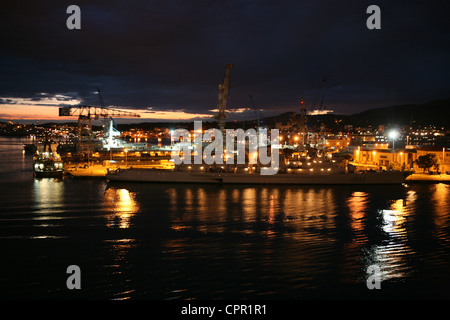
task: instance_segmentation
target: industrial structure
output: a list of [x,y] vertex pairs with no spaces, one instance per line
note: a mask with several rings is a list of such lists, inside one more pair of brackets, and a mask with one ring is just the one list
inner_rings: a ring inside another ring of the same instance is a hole
[[225,120],[227,116],[226,115],[226,106],[229,94],[229,85],[230,71],[233,66],[232,64],[228,64],[226,65],[226,69],[225,76],[223,82],[219,84],[218,89],[219,93],[218,94],[218,111],[215,117],[218,121],[218,126],[223,135],[225,131]]
[[[74,116],[78,116],[78,134],[79,132],[77,151],[89,154],[93,153],[93,146],[92,141],[93,137],[92,130],[92,120],[96,120],[103,118],[105,125],[108,118],[112,120],[112,118],[133,118],[140,117],[140,115],[136,113],[116,109],[112,109],[104,107],[99,107],[83,105],[72,107],[63,107],[59,108],[59,117]],[[109,134],[111,135],[111,129]]]

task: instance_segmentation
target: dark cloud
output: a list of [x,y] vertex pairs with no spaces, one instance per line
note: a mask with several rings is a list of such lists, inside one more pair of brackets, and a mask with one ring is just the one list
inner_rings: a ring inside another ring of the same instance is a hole
[[[358,112],[368,108],[396,104],[420,102],[448,97],[449,79],[449,28],[446,2],[414,1],[409,2],[377,1],[381,9],[382,30],[366,29],[366,8],[373,3],[368,1],[192,1],[32,1],[26,4],[11,1],[4,5],[0,15],[1,38],[0,65],[0,97],[32,97],[41,92],[70,96],[90,104],[99,104],[96,88],[100,86],[105,104],[109,105],[156,110],[183,110],[194,113],[203,113],[216,107],[218,83],[222,80],[226,63],[232,63],[230,108],[241,108],[250,106],[248,95],[252,94],[257,105],[270,115],[297,108],[298,98],[303,97],[308,105],[312,105],[321,92],[322,79],[326,76],[325,105],[339,113]],[[81,8],[82,30],[67,30],[66,25],[66,7],[75,3]]]

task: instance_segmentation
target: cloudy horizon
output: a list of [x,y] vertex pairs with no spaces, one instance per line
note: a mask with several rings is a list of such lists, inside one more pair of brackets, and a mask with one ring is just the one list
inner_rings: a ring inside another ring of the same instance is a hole
[[449,52],[450,35],[445,2],[412,1],[405,4],[377,1],[381,11],[381,30],[369,30],[366,26],[368,1],[333,2],[329,1],[230,1],[226,2],[192,1],[82,1],[74,3],[81,8],[81,30],[68,30],[66,9],[72,2],[55,1],[20,3],[8,2],[0,14],[1,35],[3,44],[0,53],[0,119],[58,119],[58,108],[83,104],[100,106],[98,87],[106,106],[141,113],[143,120],[175,120],[212,119],[217,106],[218,84],[223,80],[226,64],[233,63],[230,79],[230,97],[227,108],[229,120],[253,119],[255,113],[248,95],[254,97],[255,107],[269,117],[289,111],[299,111],[299,98],[304,100],[309,112],[317,110],[323,98],[323,112],[351,114],[373,108],[401,104],[420,104],[431,100],[448,98]]

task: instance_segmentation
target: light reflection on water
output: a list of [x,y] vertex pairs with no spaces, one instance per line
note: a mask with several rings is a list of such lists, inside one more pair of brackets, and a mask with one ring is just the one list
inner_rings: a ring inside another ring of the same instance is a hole
[[130,221],[134,214],[138,213],[139,209],[139,204],[134,200],[135,195],[131,193],[126,189],[118,189],[108,188],[104,194],[105,205],[111,212],[110,214],[106,214],[107,222],[107,226],[109,227],[130,228]]
[[[437,285],[450,286],[450,186],[446,184],[415,184],[399,186],[222,186],[151,184],[108,184],[103,180],[49,179],[35,180],[20,147],[15,146],[14,157],[5,159],[13,168],[0,168],[1,195],[0,236],[2,253],[15,265],[3,264],[0,268],[0,280],[4,296],[21,296],[59,297],[67,293],[59,287],[65,284],[64,271],[69,264],[79,264],[83,270],[85,290],[78,294],[86,297],[118,299],[137,298],[174,299],[228,298],[232,299],[259,298],[304,298],[316,290],[338,298],[348,296],[355,292],[369,295],[365,282],[367,266],[378,264],[382,273],[382,291],[388,283],[413,284],[430,289]],[[408,295],[420,289],[400,286],[401,295]],[[9,170],[25,170],[13,180]],[[0,148],[4,158],[6,152]]]
[[54,212],[60,212],[64,207],[64,184],[61,179],[49,178],[43,178],[39,179],[34,179],[33,188],[34,204],[34,208],[38,213],[43,214],[50,214]]

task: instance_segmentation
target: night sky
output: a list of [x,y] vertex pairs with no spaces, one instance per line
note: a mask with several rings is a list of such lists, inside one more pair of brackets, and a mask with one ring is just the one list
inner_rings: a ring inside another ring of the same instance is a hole
[[[340,114],[357,113],[371,108],[410,103],[419,103],[450,97],[450,30],[448,1],[236,1],[170,1],[76,1],[5,1],[0,12],[1,39],[0,60],[0,118],[5,119],[38,118],[50,110],[57,116],[57,107],[78,104],[100,105],[96,88],[100,88],[105,104],[112,107],[138,110],[147,118],[194,118],[212,114],[217,105],[218,85],[223,79],[226,64],[232,63],[229,107],[229,120],[254,117],[253,111],[242,109],[250,107],[249,94],[253,96],[257,108],[262,109],[267,116],[300,109],[298,102],[302,96],[309,110],[315,109],[323,92],[325,108]],[[66,26],[67,6],[77,4],[81,10],[81,30],[69,30]],[[381,8],[381,30],[368,30],[366,8],[373,3]]]

